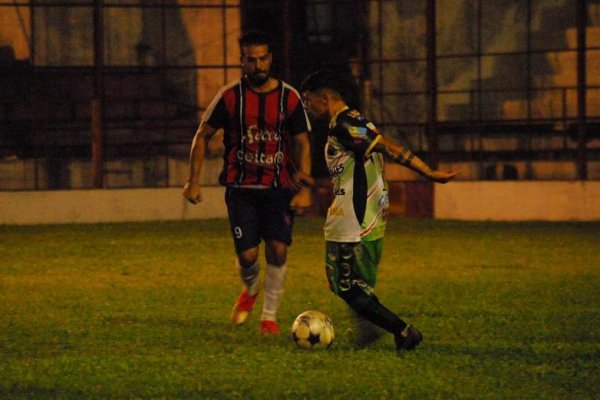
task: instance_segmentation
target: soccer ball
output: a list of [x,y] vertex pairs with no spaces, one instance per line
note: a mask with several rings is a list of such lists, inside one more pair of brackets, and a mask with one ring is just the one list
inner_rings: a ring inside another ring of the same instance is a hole
[[324,349],[328,348],[332,345],[334,338],[334,330],[332,320],[325,314],[319,311],[311,310],[300,313],[293,323],[291,331],[292,338],[298,347],[302,349],[309,350]]

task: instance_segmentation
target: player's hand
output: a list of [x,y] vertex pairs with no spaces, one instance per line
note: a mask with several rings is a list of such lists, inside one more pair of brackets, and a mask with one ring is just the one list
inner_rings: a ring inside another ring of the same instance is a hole
[[193,184],[189,182],[184,186],[183,192],[183,196],[191,203],[196,204],[202,201],[202,195],[200,187],[200,185],[196,183],[197,184]]
[[438,183],[446,183],[453,179],[455,179],[453,178],[461,172],[459,171],[447,171],[435,170],[428,174],[429,179]]
[[296,190],[298,190],[304,187],[308,187],[309,188],[314,186],[315,184],[315,179],[311,176],[303,172],[299,171],[297,171],[294,176],[293,183],[295,191]]
[[290,207],[294,210],[295,215],[303,215],[307,208],[312,205],[312,194],[310,189],[306,187],[302,187],[299,191],[292,199],[290,203]]

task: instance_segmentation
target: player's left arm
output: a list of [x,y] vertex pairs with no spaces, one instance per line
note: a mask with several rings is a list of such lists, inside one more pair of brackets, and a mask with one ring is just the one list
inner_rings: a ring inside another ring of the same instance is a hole
[[311,207],[312,199],[311,188],[315,182],[311,175],[311,166],[310,143],[307,131],[297,134],[293,136],[293,160],[297,168],[294,178],[295,182],[298,184],[299,190],[292,199],[290,205],[297,213],[301,214],[305,208]]
[[293,136],[293,161],[297,168],[297,171],[294,178],[297,183],[302,186],[310,186],[314,185],[314,180],[311,175],[311,163],[310,142],[309,137],[307,132],[303,132]]
[[392,140],[380,135],[377,142],[371,150],[383,153],[387,155],[396,162],[420,174],[430,180],[440,183],[446,183],[459,174],[459,171],[452,171],[434,170],[421,159],[408,149]]
[[311,188],[315,182],[311,175],[311,153],[309,135],[311,129],[311,125],[299,95],[295,90],[290,95],[290,103],[291,108],[289,117],[285,122],[289,131],[292,135],[292,141],[291,158],[296,167],[296,171],[293,179],[293,183],[297,192],[291,201],[290,206],[294,209],[297,214],[302,214],[305,208],[309,207],[312,203],[312,195]]

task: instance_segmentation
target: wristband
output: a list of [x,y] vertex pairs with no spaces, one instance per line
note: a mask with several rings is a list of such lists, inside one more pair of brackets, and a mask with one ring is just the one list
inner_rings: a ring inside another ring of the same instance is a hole
[[394,159],[396,162],[404,166],[409,166],[411,162],[414,158],[415,154],[409,150],[403,150],[400,155]]

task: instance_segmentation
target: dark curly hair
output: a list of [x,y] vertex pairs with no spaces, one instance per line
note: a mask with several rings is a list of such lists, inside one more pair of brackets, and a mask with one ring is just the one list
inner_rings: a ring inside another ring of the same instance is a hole
[[311,92],[315,92],[326,89],[337,93],[340,97],[345,98],[348,89],[348,85],[339,73],[329,69],[321,69],[312,73],[305,78],[301,85],[301,91],[304,92],[308,91]]
[[269,36],[265,31],[251,29],[243,33],[239,40],[239,45],[241,50],[244,46],[255,45],[267,45],[271,51],[271,41]]

